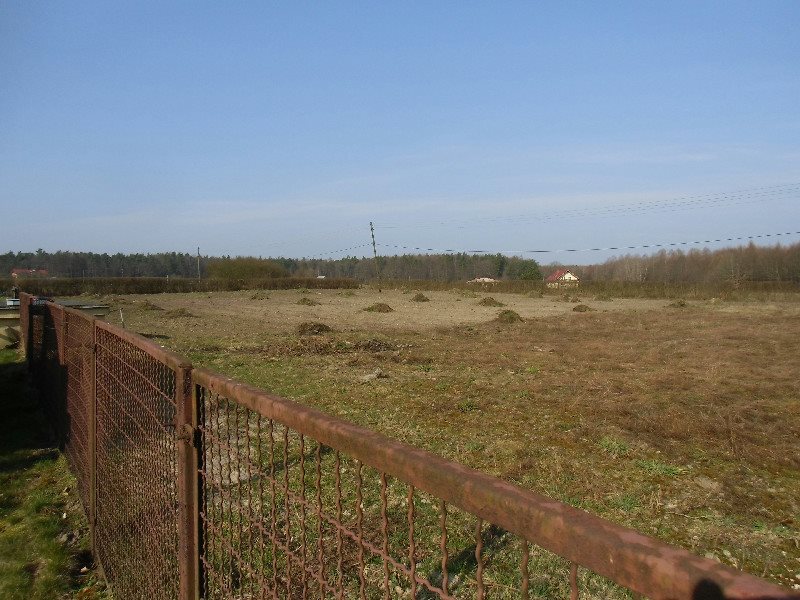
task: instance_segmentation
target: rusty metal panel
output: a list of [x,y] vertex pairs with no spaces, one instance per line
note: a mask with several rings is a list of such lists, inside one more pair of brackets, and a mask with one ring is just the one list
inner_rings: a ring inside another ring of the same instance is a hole
[[578,597],[579,592],[592,597],[626,596],[625,589],[654,598],[690,598],[712,592],[732,598],[792,598],[788,590],[611,523],[590,514],[295,403],[199,368],[192,373],[201,391],[200,433],[203,452],[201,521],[204,539],[201,554],[205,574],[204,597],[224,599],[250,597],[297,598],[461,598]]
[[91,474],[90,434],[94,422],[90,418],[90,405],[93,401],[92,380],[94,366],[93,345],[94,326],[93,319],[82,313],[69,309],[62,309],[63,319],[64,346],[62,363],[65,371],[66,435],[64,446],[65,454],[78,483],[78,491],[86,513],[91,514],[91,496],[90,492]]
[[52,440],[60,449],[64,450],[68,432],[68,420],[66,410],[66,370],[62,362],[64,338],[63,331],[63,308],[51,303],[34,301],[31,307],[32,321],[32,349],[30,355],[31,374],[38,387],[40,404],[45,414]]
[[177,464],[175,421],[176,415],[176,372],[158,359],[144,340],[131,343],[131,337],[98,322],[96,332],[96,502],[95,549],[116,598],[174,599],[178,597],[179,583]]

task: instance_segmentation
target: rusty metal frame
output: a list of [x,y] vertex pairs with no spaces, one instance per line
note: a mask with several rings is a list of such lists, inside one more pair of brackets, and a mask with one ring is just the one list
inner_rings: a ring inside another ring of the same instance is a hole
[[194,382],[212,392],[228,398],[267,418],[272,419],[380,471],[394,477],[521,537],[638,593],[654,598],[691,598],[708,584],[716,585],[727,598],[767,598],[794,597],[789,591],[758,578],[604,520],[588,513],[424,451],[396,441],[306,406],[279,397],[202,368],[193,370]]

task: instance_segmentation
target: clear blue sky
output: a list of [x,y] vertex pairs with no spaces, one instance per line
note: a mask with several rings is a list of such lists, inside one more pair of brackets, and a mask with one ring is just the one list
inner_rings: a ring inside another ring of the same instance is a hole
[[[580,248],[704,239],[800,230],[800,2],[683,2],[419,3],[29,2],[0,2],[0,250],[183,251],[223,254],[311,256],[369,243],[369,222],[374,220],[382,253],[403,252],[391,246],[501,250]],[[614,252],[538,255],[539,261],[595,262]],[[758,193],[730,194],[770,186]],[[347,254],[372,252],[362,246]]]

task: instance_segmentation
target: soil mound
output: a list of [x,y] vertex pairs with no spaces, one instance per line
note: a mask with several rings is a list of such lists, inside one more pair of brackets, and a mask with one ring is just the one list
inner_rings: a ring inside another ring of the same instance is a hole
[[[491,297],[485,297],[477,303],[482,306],[493,307],[500,307],[505,306],[504,304]],[[508,312],[507,310],[503,312]]]
[[388,304],[382,303],[376,303],[372,305],[363,309],[363,311],[370,312],[387,313],[395,311]]
[[185,308],[180,308],[172,310],[166,312],[165,316],[169,318],[196,318],[197,316],[189,311]]
[[503,310],[497,316],[496,320],[502,323],[509,324],[523,321],[522,317],[519,314],[512,310]]
[[331,327],[321,322],[303,322],[298,326],[297,330],[300,335],[320,335],[332,331]]

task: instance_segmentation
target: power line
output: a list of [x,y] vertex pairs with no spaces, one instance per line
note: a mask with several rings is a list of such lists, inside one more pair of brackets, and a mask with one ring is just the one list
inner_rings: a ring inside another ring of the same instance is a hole
[[310,257],[311,259],[324,256],[345,252],[352,250],[362,248],[369,247],[372,245],[367,243],[361,244],[342,249],[329,251],[325,252],[317,253]]
[[481,254],[508,254],[512,255],[529,254],[591,252],[617,250],[627,250],[657,248],[668,248],[722,242],[751,240],[794,235],[800,235],[800,231],[785,232],[732,237],[703,240],[647,244],[637,245],[600,247],[575,249],[576,248],[556,249],[495,250],[471,249],[443,249],[384,244],[378,244],[379,246],[392,248],[425,252],[450,253]]
[[528,222],[532,221],[545,222],[570,218],[613,216],[623,214],[654,212],[675,212],[689,209],[714,207],[721,205],[736,205],[778,198],[800,192],[800,183],[774,185],[736,191],[702,195],[681,197],[668,200],[652,201],[642,201],[630,204],[552,211],[540,215],[532,214],[520,214],[481,218],[436,220],[398,225],[376,225],[376,229],[402,229],[412,227],[416,229],[447,226],[453,226],[457,228],[476,223]]

